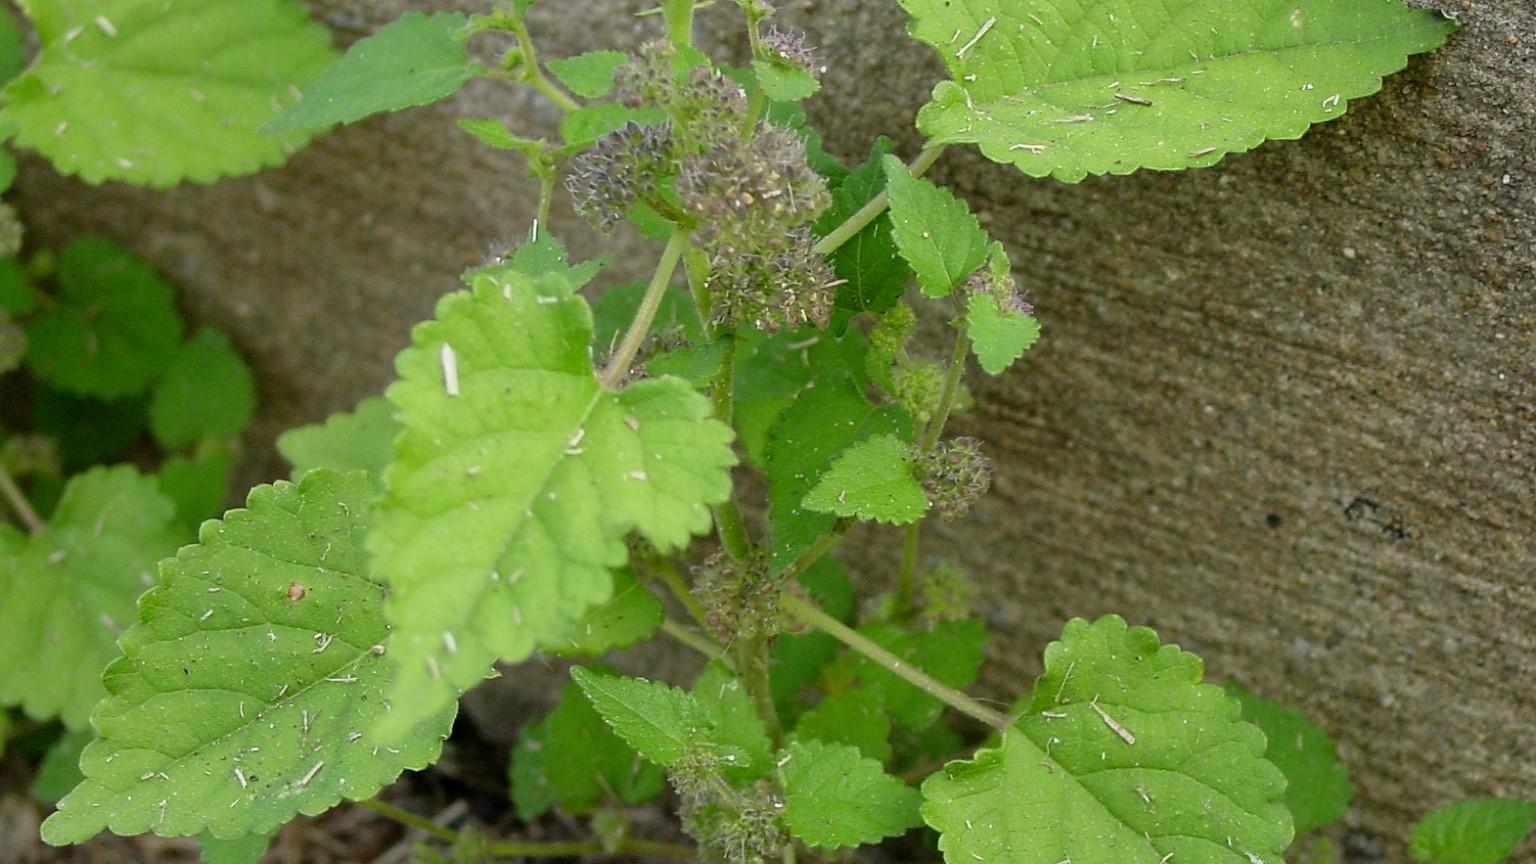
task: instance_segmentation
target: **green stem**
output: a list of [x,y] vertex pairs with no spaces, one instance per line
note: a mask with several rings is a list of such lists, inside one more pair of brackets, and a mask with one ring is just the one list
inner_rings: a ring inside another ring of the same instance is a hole
[[783,607],[803,623],[820,629],[884,668],[964,714],[996,728],[1007,728],[1011,719],[961,692],[934,679],[904,660],[830,616],[813,604],[795,595],[786,593],[782,598]]
[[538,175],[540,182],[540,196],[537,213],[538,225],[548,226],[552,201],[554,196],[556,180],[556,174],[554,170],[548,169]]
[[903,550],[898,579],[896,603],[898,616],[906,617],[914,607],[914,589],[919,551],[921,520],[907,525],[904,534]]
[[[876,220],[889,206],[888,191],[882,190],[879,194],[815,244],[814,251],[823,255],[831,254]],[[928,170],[944,152],[946,145],[928,145],[908,167],[914,176],[920,176]]]
[[692,46],[695,0],[664,0],[662,8],[669,40],[678,47],[687,47]]
[[[729,556],[735,561],[744,561],[751,556],[752,543],[735,497],[734,483],[732,493],[725,501],[715,507],[715,521],[722,545]],[[727,342],[721,370],[712,386],[715,419],[729,426],[733,421],[733,391],[737,344],[734,336],[725,336]]]
[[683,606],[693,620],[701,626],[705,625],[705,611],[694,596],[675,565],[670,561],[663,559],[655,562],[655,569],[668,589]]
[[670,618],[662,620],[661,631],[680,643],[698,652],[709,659],[719,661],[734,672],[736,665],[726,648],[707,636]]
[[930,420],[919,442],[919,451],[925,453],[933,449],[941,436],[958,394],[963,377],[970,348],[967,321],[962,317],[958,326],[958,330],[939,405],[934,416]]
[[652,323],[668,288],[673,274],[680,259],[689,242],[688,231],[675,227],[634,318],[619,346],[611,356],[600,377],[603,387],[612,388],[625,376],[640,347],[649,334]]
[[42,533],[47,526],[32,507],[22,491],[4,465],[0,463],[0,493],[8,502],[20,520],[30,533],[34,535]]
[[592,856],[626,856],[694,860],[700,858],[700,851],[694,847],[677,844],[629,838],[625,838],[615,850],[604,849],[603,844],[593,841],[541,842],[505,842],[488,844],[483,848],[489,855],[501,857],[554,858]]
[[773,749],[777,750],[783,743],[784,731],[772,695],[770,680],[768,640],[759,635],[744,639],[737,643],[739,666],[743,681],[756,706],[759,715],[767,728]]
[[796,557],[780,574],[779,580],[786,583],[794,579],[807,570],[832,549],[843,538],[852,523],[851,519],[837,522],[833,529],[822,535]]
[[361,806],[379,813],[395,821],[450,843],[459,840],[458,832],[436,823],[428,819],[377,799],[372,799],[356,802]]
[[517,40],[522,59],[521,68],[521,80],[537,89],[563,110],[567,112],[578,110],[581,106],[575,99],[557,86],[545,76],[539,63],[535,46],[522,15],[512,15],[508,23]]

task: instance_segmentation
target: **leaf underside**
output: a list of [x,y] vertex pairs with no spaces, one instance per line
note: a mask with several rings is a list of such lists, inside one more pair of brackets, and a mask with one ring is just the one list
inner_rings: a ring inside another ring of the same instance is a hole
[[402,671],[393,697],[397,708],[377,731],[383,741],[399,735],[420,717],[440,709],[488,673],[493,660],[521,661],[538,646],[565,646],[588,609],[609,599],[612,571],[627,562],[624,537],[634,529],[662,551],[678,548],[711,526],[709,506],[730,494],[731,430],[712,419],[709,402],[681,380],[652,378],[613,392],[601,386],[590,360],[591,311],[558,273],[534,279],[510,268],[476,277],[473,291],[450,294],[439,305],[436,318],[415,328],[414,343],[396,362],[401,377],[387,392],[402,426],[385,480],[388,489],[369,543],[376,568],[393,589],[387,610],[400,648],[391,652]]
[[1285,779],[1264,757],[1264,734],[1240,719],[1238,703],[1216,686],[1200,684],[1200,659],[1173,646],[1161,646],[1153,632],[1109,615],[1092,624],[1075,618],[1046,650],[1045,671],[1017,722],[1003,732],[1001,746],[980,750],[972,760],[951,763],[924,783],[924,819],[941,833],[940,847],[949,863],[1054,864],[1069,859],[1076,864],[1157,864],[1171,860],[1191,864],[1279,864],[1292,836],[1292,820],[1281,799]]
[[1395,0],[1162,0],[899,0],[912,17],[908,31],[937,50],[953,79],[939,84],[918,118],[918,127],[936,143],[975,143],[987,157],[1036,176],[1075,182],[1090,174],[1126,174],[1138,168],[1172,170],[1212,164],[1227,154],[1251,149],[1267,139],[1298,139],[1310,125],[1342,115],[1348,101],[1378,91],[1382,77],[1405,67],[1408,56],[1437,47],[1456,26],[1437,13],[1409,9]]
[[115,0],[110,4],[72,0],[32,0],[27,4],[43,47],[33,64],[0,94],[0,120],[15,127],[17,144],[40,151],[61,173],[78,175],[90,184],[115,179],[163,188],[184,180],[210,182],[223,176],[246,174],[279,163],[307,138],[304,134],[268,135],[257,131],[294,98],[294,88],[306,85],[332,57],[327,31],[310,21],[303,6],[290,0]]
[[384,586],[369,573],[362,543],[374,487],[363,474],[342,475],[320,469],[296,485],[285,482],[253,489],[246,509],[230,511],[222,522],[205,523],[199,542],[162,565],[162,582],[140,603],[140,622],[121,638],[122,655],[105,673],[108,696],[91,716],[100,737],[85,750],[81,763],[86,778],[43,825],[44,838],[55,845],[83,841],[105,827],[123,836],[150,831],[169,837],[209,832],[221,840],[268,833],[299,813],[316,815],[344,799],[365,800],[407,768],[421,768],[436,759],[453,717],[452,705],[421,722],[394,747],[381,747],[363,738],[368,727],[391,709],[387,699],[395,669],[386,656],[394,644],[383,616]]

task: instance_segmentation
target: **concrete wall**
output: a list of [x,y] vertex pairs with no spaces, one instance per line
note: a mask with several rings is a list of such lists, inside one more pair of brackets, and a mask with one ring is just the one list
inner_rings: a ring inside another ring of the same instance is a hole
[[[987,581],[988,614],[998,633],[986,693],[1004,699],[1025,688],[1064,617],[1118,611],[1203,654],[1209,671],[1305,709],[1337,735],[1361,790],[1350,824],[1383,837],[1394,862],[1411,817],[1463,795],[1536,794],[1536,201],[1536,9],[1529,0],[1457,0],[1446,5],[1465,25],[1443,52],[1416,60],[1374,97],[1299,142],[1276,142],[1203,171],[1090,180],[1074,186],[1031,179],[962,151],[945,156],[934,175],[957,186],[1011,250],[1045,327],[1045,338],[1011,374],[976,383],[981,409],[958,424],[987,441],[999,464],[996,493],[973,517],[944,528],[925,551],[952,556]],[[516,158],[484,150],[451,126],[454,115],[511,116],[521,128],[548,129],[555,117],[535,99],[477,83],[449,105],[379,118],[325,137],[277,172],[208,187],[152,193],[119,186],[85,187],[27,161],[14,199],[45,243],[87,230],[119,235],[185,285],[190,314],[231,329],[259,368],[263,403],[249,480],[283,474],[269,449],[272,436],[380,389],[408,329],[492,243],[522,235],[536,197]],[[811,31],[834,71],[810,109],[834,151],[854,158],[881,132],[914,151],[910,118],[940,73],[925,49],[905,41],[901,11],[889,0],[791,0],[781,18]],[[545,2],[536,25],[553,55],[640,41],[658,22],[628,16],[641,2]],[[393,18],[405,3],[328,0],[316,6],[347,41]],[[716,3],[703,28],[735,44],[730,3]],[[579,253],[595,250],[591,235],[559,212],[555,227]],[[619,270],[646,271],[655,251],[619,258]]]

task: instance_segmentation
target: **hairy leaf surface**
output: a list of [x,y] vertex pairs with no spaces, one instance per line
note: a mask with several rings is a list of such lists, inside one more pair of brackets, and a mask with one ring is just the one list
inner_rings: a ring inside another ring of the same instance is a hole
[[889,524],[905,524],[919,520],[930,505],[913,472],[911,446],[894,435],[882,434],[857,442],[839,455],[801,503],[806,509]]
[[643,803],[658,794],[665,784],[664,774],[657,766],[642,759],[636,750],[610,728],[579,685],[572,681],[565,689],[555,710],[548,715],[542,740],[549,751],[542,764],[552,798],[566,813],[579,814],[589,812],[611,796],[629,805]]
[[293,477],[296,481],[309,471],[318,468],[328,468],[344,473],[362,469],[377,479],[391,459],[394,439],[400,428],[394,418],[395,407],[382,396],[364,398],[353,411],[333,414],[322,423],[295,428],[280,435],[276,441],[277,450],[294,466]]
[[597,710],[612,728],[644,757],[662,766],[671,766],[681,760],[691,746],[704,740],[711,730],[709,715],[696,696],[663,683],[592,672],[582,667],[573,667],[571,674]]
[[637,582],[632,572],[626,568],[613,572],[613,592],[610,600],[589,610],[574,628],[565,645],[548,646],[557,653],[568,654],[601,655],[611,650],[625,648],[651,636],[661,624],[665,613],[661,600],[649,589]]
[[327,31],[308,20],[304,5],[290,0],[114,0],[109,4],[84,0],[29,0],[25,4],[43,45],[32,66],[0,93],[0,122],[15,129],[16,141],[45,155],[61,173],[78,175],[90,184],[113,178],[162,188],[184,180],[208,183],[222,176],[245,174],[279,163],[307,138],[304,134],[269,135],[258,131],[291,100],[294,89],[308,84],[332,56]]
[[584,98],[595,99],[606,96],[614,87],[614,76],[618,69],[630,60],[629,53],[613,50],[600,50],[581,54],[570,57],[550,59],[547,63],[550,72],[575,94]]
[[912,17],[909,32],[936,49],[953,78],[938,85],[917,123],[934,143],[975,143],[993,161],[1014,165],[1030,175],[1075,182],[1090,174],[1125,174],[1142,167],[1169,170],[1212,164],[1228,153],[1250,150],[1266,139],[1298,139],[1310,125],[1342,115],[1348,101],[1378,91],[1383,76],[1403,68],[1409,55],[1436,48],[1456,26],[1437,13],[1409,9],[1394,0],[1250,0],[1164,0],[899,0]]
[[877,842],[886,837],[895,836],[922,823],[918,811],[922,798],[918,791],[885,772],[878,761],[864,757],[856,747],[815,741],[792,741],[779,761],[779,774],[785,797],[784,819],[795,837],[810,845],[833,849]]
[[719,662],[710,662],[694,682],[691,692],[700,704],[712,727],[710,740],[729,749],[729,753],[741,753],[745,763],[726,771],[726,776],[733,781],[750,780],[769,775],[772,768],[772,748],[764,722],[742,680]]
[[60,253],[57,273],[58,301],[29,320],[27,366],[38,378],[72,394],[111,399],[140,393],[168,367],[182,338],[182,322],[174,306],[174,290],[148,265],[119,244],[105,238],[88,237],[74,240]]
[[174,552],[184,537],[174,524],[172,503],[159,493],[155,480],[124,466],[93,469],[71,479],[45,530],[27,539],[24,546],[6,555],[0,546],[0,658],[0,705],[18,705],[36,720],[59,716],[69,728],[84,728],[92,708],[105,695],[100,674],[118,654],[116,639],[133,619],[138,596],[155,583],[156,563]]
[[1040,328],[1035,317],[1020,312],[1000,309],[996,298],[989,294],[976,294],[971,297],[968,304],[967,323],[973,351],[984,371],[991,375],[998,375],[1004,371],[1038,340]]
[[[905,292],[912,273],[899,253],[893,238],[890,214],[886,211],[841,246],[832,258],[836,275],[844,281],[837,289],[834,329],[840,330],[851,316],[862,312],[881,313],[893,307]],[[885,189],[886,179],[883,158],[891,152],[891,141],[883,137],[877,140],[869,159],[846,176],[833,190],[831,207],[817,220],[815,231],[823,236],[844,222]]]
[[142,598],[139,620],[121,639],[122,655],[105,673],[108,696],[91,716],[100,737],[85,749],[81,763],[86,779],[62,801],[42,830],[50,844],[80,842],[104,828],[126,835],[151,831],[168,837],[209,832],[223,840],[270,832],[297,814],[317,814],[341,801],[367,799],[407,768],[421,768],[436,758],[453,719],[452,705],[427,718],[391,749],[362,740],[371,723],[387,712],[394,668],[387,658],[394,644],[383,616],[384,586],[368,572],[362,541],[374,488],[361,472],[347,475],[321,470],[308,475],[297,485],[285,482],[254,488],[246,506],[202,527],[201,539],[162,565],[161,584]]
[[709,505],[724,500],[730,491],[731,430],[711,418],[711,404],[683,381],[652,378],[613,392],[601,386],[590,360],[591,312],[559,274],[534,279],[510,269],[476,278],[473,291],[450,294],[439,303],[436,318],[415,328],[414,344],[396,360],[400,379],[387,390],[403,428],[384,478],[388,489],[369,543],[377,571],[392,587],[388,613],[397,630],[393,657],[401,668],[393,712],[378,729],[381,739],[392,739],[486,675],[494,659],[522,660],[539,645],[562,646],[588,609],[609,599],[612,571],[628,560],[624,537],[633,529],[663,552],[680,547],[712,525]]
[[834,377],[806,390],[779,416],[770,436],[765,468],[769,483],[769,521],[773,536],[772,555],[774,568],[779,570],[836,523],[835,515],[813,511],[802,506],[806,494],[815,486],[839,453],[852,444],[875,435],[891,434],[903,439],[911,437],[911,420],[899,406],[872,406],[852,379]]
[[1536,825],[1536,800],[1481,798],[1457,802],[1431,811],[1415,828],[1409,842],[1409,851],[1416,860],[1430,864],[1502,864],[1522,840]]
[[948,190],[916,176],[896,157],[888,155],[883,160],[886,175],[894,237],[899,251],[916,274],[919,286],[926,296],[936,298],[947,296],[960,281],[986,263],[989,248],[987,235],[965,203]]
[[375,33],[353,44],[345,55],[327,67],[305,91],[302,98],[267,126],[267,131],[318,130],[339,123],[349,123],[371,115],[434,102],[451,95],[482,69],[467,58],[463,42],[456,37],[468,22],[464,14],[408,12]]
[[1159,643],[1155,633],[1109,615],[1092,624],[1075,618],[1045,651],[1045,670],[1016,723],[1003,732],[1001,746],[979,751],[973,760],[953,762],[923,783],[923,818],[938,831],[946,861],[1019,864],[1155,864],[1173,860],[1189,864],[1279,864],[1294,832],[1283,800],[1284,776],[1264,758],[1264,734],[1240,718],[1240,705],[1216,686],[1200,684],[1202,664],[1195,655]]

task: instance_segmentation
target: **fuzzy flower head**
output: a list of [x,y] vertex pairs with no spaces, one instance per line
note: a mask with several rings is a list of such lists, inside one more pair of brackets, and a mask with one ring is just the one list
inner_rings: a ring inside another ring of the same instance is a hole
[[676,189],[686,211],[700,221],[699,241],[707,246],[758,249],[784,244],[793,229],[810,224],[831,202],[826,181],[809,166],[803,139],[788,129],[764,123],[745,141],[732,136],[707,152],[684,158]]
[[783,248],[767,251],[743,251],[728,247],[718,250],[711,258],[711,271],[707,286],[715,300],[715,321],[735,326],[748,325],[765,332],[796,329],[803,326],[826,327],[833,311],[838,281],[835,273],[825,257],[814,251],[814,241],[807,229],[799,228],[790,233]]
[[674,163],[672,157],[673,134],[670,125],[645,126],[629,123],[623,127],[599,139],[591,148],[572,160],[566,183],[578,213],[605,231],[622,219],[638,198],[656,192],[660,180],[672,172]]
[[706,145],[735,136],[747,111],[747,98],[745,90],[718,70],[706,65],[687,67],[671,44],[663,41],[645,44],[615,75],[615,94],[618,101],[632,109],[654,104],[664,108],[691,141],[699,141]]
[[740,638],[769,637],[777,634],[780,616],[779,603],[779,587],[767,572],[766,561],[759,557],[745,562],[737,562],[718,552],[698,568],[695,591],[706,614],[706,626],[717,637],[727,642]]
[[947,520],[964,514],[976,500],[990,488],[992,475],[991,461],[981,452],[981,442],[974,437],[960,436],[938,443],[930,453],[917,455],[916,463],[922,485],[936,511]]
[[816,49],[810,45],[804,33],[782,30],[775,26],[770,26],[768,30],[762,37],[762,47],[774,57],[786,63],[800,68],[818,78],[826,72],[826,67],[820,62]]

